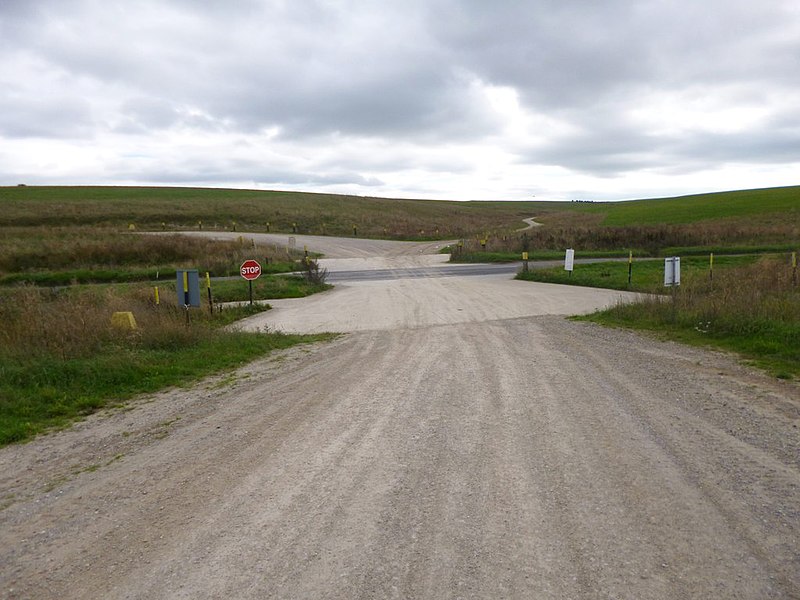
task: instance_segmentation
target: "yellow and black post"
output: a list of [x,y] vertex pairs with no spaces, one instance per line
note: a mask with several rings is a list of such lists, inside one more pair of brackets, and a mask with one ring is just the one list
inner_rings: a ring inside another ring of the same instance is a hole
[[210,276],[209,272],[206,272],[206,279],[207,291],[209,306],[210,314],[214,315],[213,314],[213,303],[211,283]]
[[713,289],[713,276],[714,260],[714,256],[713,251],[711,254],[710,252],[709,265],[709,278],[712,291]]
[[628,287],[632,286],[631,285],[632,279],[632,251],[629,251],[628,270]]

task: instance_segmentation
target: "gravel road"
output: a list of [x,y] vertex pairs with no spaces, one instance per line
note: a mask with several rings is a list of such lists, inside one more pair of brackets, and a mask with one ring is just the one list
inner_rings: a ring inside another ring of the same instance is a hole
[[[94,416],[72,428],[0,450],[0,598],[492,598],[579,599],[800,598],[800,385],[769,378],[737,364],[730,357],[544,314],[502,313],[500,296],[482,297],[452,277],[405,280],[406,289],[387,304],[404,317],[389,317],[368,328],[352,328],[332,342],[294,348],[186,389],[170,390]],[[432,292],[463,300],[436,321],[434,309],[405,310]],[[553,286],[507,281],[530,287],[543,303],[551,292],[566,311],[571,301]],[[349,287],[387,296],[383,281]],[[316,297],[333,301],[329,313],[338,312],[336,292]],[[310,320],[327,304],[305,308]],[[525,291],[509,304],[524,304]]]

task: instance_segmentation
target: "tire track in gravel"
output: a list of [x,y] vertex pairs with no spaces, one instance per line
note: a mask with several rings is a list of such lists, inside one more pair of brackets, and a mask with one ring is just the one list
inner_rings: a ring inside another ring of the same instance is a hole
[[[555,317],[530,317],[352,333],[327,344],[295,349],[241,369],[233,379],[160,394],[130,411],[98,416],[72,430],[0,451],[4,482],[12,482],[19,498],[1,513],[0,595],[9,598],[638,598],[793,598],[798,596],[798,508],[800,437],[795,426],[800,404],[797,384],[776,382],[742,369],[726,357]],[[125,448],[124,457],[41,492],[41,475],[56,476],[87,456],[107,456]],[[491,317],[485,303],[465,297],[462,308]]]

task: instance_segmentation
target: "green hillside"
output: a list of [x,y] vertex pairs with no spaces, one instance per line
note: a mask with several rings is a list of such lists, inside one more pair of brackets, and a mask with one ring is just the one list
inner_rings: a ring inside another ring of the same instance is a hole
[[546,210],[546,203],[524,202],[463,202],[393,199],[295,192],[195,188],[107,187],[30,187],[0,187],[0,226],[17,226],[134,225],[142,229],[167,229],[197,228],[200,222],[207,229],[229,229],[235,221],[240,231],[266,231],[268,222],[271,231],[290,232],[296,227],[298,233],[341,235],[352,235],[355,224],[360,236],[405,238],[462,236],[485,229],[513,229],[523,226],[522,219]]
[[800,223],[800,186],[724,192],[668,198],[612,202],[512,202],[412,200],[295,192],[227,189],[89,186],[85,187],[30,187],[0,187],[0,227],[97,225],[126,226],[132,223],[143,229],[175,229],[199,227],[229,229],[235,222],[240,230],[263,231],[269,226],[271,231],[292,231],[296,225],[297,233],[351,235],[355,224],[361,236],[405,238],[451,238],[493,232],[511,232],[521,227],[523,217],[539,216],[545,224],[574,224],[578,221],[597,226],[616,227],[643,225],[686,224],[740,219],[758,223]]
[[600,224],[606,226],[620,226],[658,224],[684,224],[723,219],[742,218],[776,219],[800,222],[800,186],[734,191],[658,199],[639,200],[611,203],[577,203],[572,206],[582,212],[605,215]]

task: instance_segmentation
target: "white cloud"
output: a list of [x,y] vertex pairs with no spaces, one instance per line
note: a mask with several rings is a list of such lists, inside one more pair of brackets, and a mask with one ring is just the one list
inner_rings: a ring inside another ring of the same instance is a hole
[[626,197],[799,183],[790,174],[800,172],[800,86],[795,75],[800,44],[800,9],[790,1],[713,0],[700,4],[686,0],[579,2],[498,0],[408,0],[404,2],[245,0],[144,0],[140,2],[77,0],[3,1],[0,10],[0,183],[116,183],[209,185],[337,191],[361,194],[435,198]]

